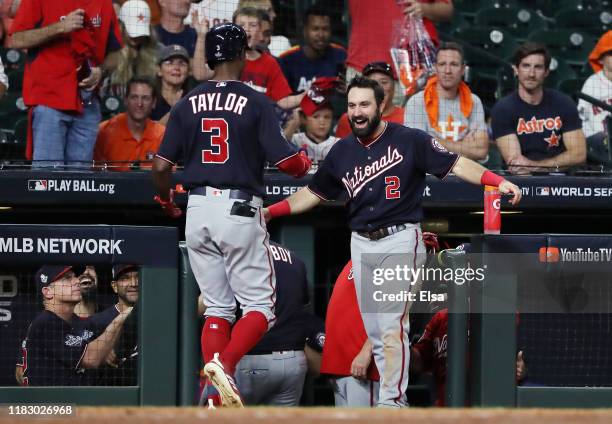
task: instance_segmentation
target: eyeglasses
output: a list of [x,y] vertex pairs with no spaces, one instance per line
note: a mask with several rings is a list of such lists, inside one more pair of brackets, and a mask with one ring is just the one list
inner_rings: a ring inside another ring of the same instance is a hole
[[363,75],[367,75],[373,72],[383,72],[383,73],[392,75],[393,74],[391,65],[385,62],[371,62],[365,66],[362,72]]

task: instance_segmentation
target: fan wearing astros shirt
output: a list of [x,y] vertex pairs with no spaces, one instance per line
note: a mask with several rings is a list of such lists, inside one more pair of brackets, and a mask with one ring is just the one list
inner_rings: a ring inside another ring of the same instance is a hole
[[518,90],[498,101],[492,111],[492,130],[499,150],[510,171],[515,174],[524,175],[534,172],[551,171],[582,164],[586,161],[586,142],[576,105],[571,98],[561,92],[543,87],[545,80],[549,73],[551,57],[545,46],[537,43],[527,42],[518,48],[514,55],[513,68],[518,80]]

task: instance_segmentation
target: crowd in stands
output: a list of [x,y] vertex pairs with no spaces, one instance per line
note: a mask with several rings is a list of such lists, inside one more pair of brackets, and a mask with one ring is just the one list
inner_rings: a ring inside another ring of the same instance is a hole
[[[581,99],[577,108],[572,98],[548,86],[561,64],[543,44],[528,41],[515,48],[511,66],[519,87],[508,96],[487,104],[472,90],[468,73],[477,74],[464,43],[443,41],[435,25],[457,19],[463,4],[449,0],[349,0],[346,5],[351,24],[346,48],[336,42],[334,17],[325,3],[308,2],[291,47],[288,37],[274,33],[275,10],[271,0],[225,0],[221,1],[159,0],[107,0],[91,5],[86,2],[76,9],[61,2],[43,2],[39,0],[2,0],[0,6],[2,44],[25,57],[12,63],[0,64],[0,96],[20,93],[21,109],[27,111],[27,120],[19,119],[20,134],[12,115],[2,114],[2,128],[24,139],[25,155],[33,167],[92,167],[92,161],[101,162],[104,169],[117,170],[141,169],[140,164],[150,161],[159,145],[171,108],[199,82],[211,79],[212,73],[205,60],[205,33],[213,26],[230,20],[244,27],[249,37],[246,66],[240,79],[275,102],[279,120],[288,140],[306,149],[314,161],[323,159],[336,140],[351,134],[351,125],[343,111],[345,103],[341,89],[354,76],[361,73],[377,81],[386,91],[383,119],[422,129],[440,140],[447,149],[495,167],[504,164],[510,173],[521,174],[562,170],[587,163],[612,163],[607,147],[610,111]],[[420,18],[438,51],[434,74],[422,90],[407,99],[389,51],[405,16]],[[583,92],[608,105],[612,104],[612,32],[605,32],[587,59],[595,73],[584,83]],[[311,88],[312,82],[325,77],[339,79],[338,87],[320,100]],[[317,108],[303,108],[314,99]],[[16,101],[8,95],[6,102]]]

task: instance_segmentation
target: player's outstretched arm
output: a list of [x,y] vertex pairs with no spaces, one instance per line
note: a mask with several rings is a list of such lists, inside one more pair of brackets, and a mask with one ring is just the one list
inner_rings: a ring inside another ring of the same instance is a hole
[[319,204],[321,200],[318,196],[314,195],[306,186],[287,198],[268,207],[263,210],[265,220],[267,222],[273,218],[287,215],[291,215],[303,213],[313,208]]
[[475,184],[488,185],[498,187],[500,192],[503,194],[510,194],[514,195],[510,202],[513,206],[520,202],[522,195],[520,188],[502,177],[488,170],[484,167],[476,162],[464,157],[459,157],[452,170],[454,174],[463,180]]
[[81,364],[85,368],[98,368],[105,360],[117,341],[122,328],[125,321],[131,312],[133,308],[129,307],[118,315],[108,326],[102,334],[92,342],[88,343]]

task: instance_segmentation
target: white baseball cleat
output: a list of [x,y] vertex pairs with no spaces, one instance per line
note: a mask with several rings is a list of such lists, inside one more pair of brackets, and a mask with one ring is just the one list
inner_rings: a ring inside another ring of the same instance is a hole
[[226,372],[221,362],[218,357],[218,353],[215,353],[213,359],[205,365],[204,372],[206,376],[219,393],[221,398],[221,402],[224,407],[240,408],[244,407],[241,397],[234,380],[232,376]]

